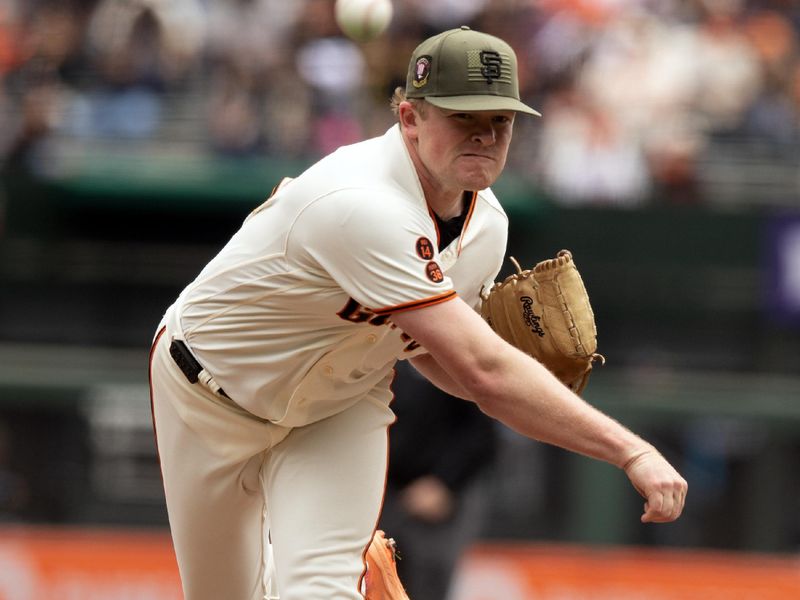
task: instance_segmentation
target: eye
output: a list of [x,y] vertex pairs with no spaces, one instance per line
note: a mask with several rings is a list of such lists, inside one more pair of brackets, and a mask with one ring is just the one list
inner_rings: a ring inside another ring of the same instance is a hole
[[460,120],[471,120],[473,116],[469,113],[453,113],[450,117]]
[[504,124],[509,124],[513,121],[510,117],[503,115],[499,115],[495,117],[494,116],[493,121],[496,123],[506,125]]

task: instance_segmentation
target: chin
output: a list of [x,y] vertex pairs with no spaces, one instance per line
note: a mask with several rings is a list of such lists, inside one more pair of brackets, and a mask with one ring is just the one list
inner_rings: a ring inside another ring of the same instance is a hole
[[484,174],[471,176],[463,178],[461,187],[466,190],[479,190],[484,189],[492,185],[497,179],[498,175],[482,173]]
[[497,164],[492,164],[490,169],[488,165],[479,165],[479,166],[463,170],[459,178],[462,189],[473,190],[477,190],[484,189],[492,185],[498,178],[502,169],[496,169]]

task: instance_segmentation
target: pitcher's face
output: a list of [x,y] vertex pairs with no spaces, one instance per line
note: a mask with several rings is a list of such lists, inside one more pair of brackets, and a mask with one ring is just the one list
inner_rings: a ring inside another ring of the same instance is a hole
[[423,172],[421,176],[445,189],[480,190],[490,186],[499,176],[504,168],[511,139],[515,113],[511,111],[483,111],[463,112],[441,109],[427,103],[421,114],[415,109],[413,123],[404,122],[410,138],[416,142],[414,146]]

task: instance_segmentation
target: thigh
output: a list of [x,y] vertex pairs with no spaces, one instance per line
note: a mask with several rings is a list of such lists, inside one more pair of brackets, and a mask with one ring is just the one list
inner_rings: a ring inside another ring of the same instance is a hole
[[264,596],[263,516],[265,503],[258,475],[263,462],[264,453],[257,454],[246,460],[237,460],[212,452],[207,440],[200,437],[176,412],[174,397],[198,392],[177,374],[163,358],[163,349],[156,348],[151,364],[151,397],[153,404],[153,416],[171,531],[186,600],[261,600]]
[[385,487],[387,460],[387,428],[395,419],[387,401],[388,387],[333,417],[292,431],[284,441],[270,451],[263,472],[278,587],[281,600],[346,600],[363,598],[358,589],[364,570],[364,554],[377,523]]

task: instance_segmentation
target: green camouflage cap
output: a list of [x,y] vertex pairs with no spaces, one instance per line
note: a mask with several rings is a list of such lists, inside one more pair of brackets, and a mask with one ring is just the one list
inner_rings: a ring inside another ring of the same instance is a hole
[[520,101],[516,57],[512,48],[499,38],[463,26],[436,35],[422,42],[412,54],[407,77],[406,98],[423,98],[433,105],[444,109],[461,111],[510,110],[540,116],[540,113]]

